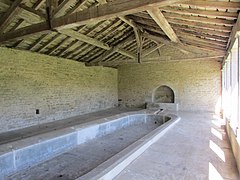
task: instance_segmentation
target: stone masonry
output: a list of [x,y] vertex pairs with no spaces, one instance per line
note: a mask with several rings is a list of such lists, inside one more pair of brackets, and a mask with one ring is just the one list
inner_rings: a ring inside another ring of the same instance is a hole
[[113,107],[117,104],[117,69],[98,67],[87,67],[82,63],[76,62],[69,60],[42,55],[35,53],[4,48],[0,48],[0,132],[26,127],[69,117]]
[[151,102],[153,93],[155,89],[162,85],[166,85],[173,89],[175,96],[175,100],[179,105],[179,110],[196,111],[215,111],[215,107],[218,102],[221,92],[221,77],[220,64],[215,60],[207,60],[203,61],[168,61],[151,64],[141,64],[123,65],[118,69],[119,93],[120,104],[124,106],[136,106],[143,107],[146,102]]

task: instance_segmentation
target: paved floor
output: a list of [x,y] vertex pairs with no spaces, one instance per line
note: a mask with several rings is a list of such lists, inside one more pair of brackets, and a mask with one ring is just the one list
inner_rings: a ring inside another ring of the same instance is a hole
[[0,145],[3,144],[14,141],[40,134],[57,130],[67,127],[70,127],[75,125],[92,121],[103,118],[108,117],[122,113],[139,110],[141,109],[133,108],[112,108],[106,110],[90,113],[62,120],[54,121],[55,122],[46,123],[26,128],[9,132],[4,133],[0,133]]
[[201,180],[205,179],[216,180],[220,179],[235,180],[240,180],[236,165],[225,131],[218,126],[219,121],[210,114],[196,113],[178,112],[182,119],[180,122],[164,135],[159,141],[154,144],[124,170],[114,179],[119,180],[154,180],[158,179],[169,180],[194,180],[196,179]]

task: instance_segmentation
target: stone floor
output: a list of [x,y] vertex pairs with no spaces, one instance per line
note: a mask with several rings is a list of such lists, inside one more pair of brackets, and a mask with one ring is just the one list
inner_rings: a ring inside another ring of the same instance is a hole
[[22,129],[4,133],[0,133],[0,144],[3,144],[14,141],[40,134],[53,131],[56,130],[62,129],[66,127],[70,127],[75,125],[80,124],[99,119],[112,116],[118,114],[133,111],[140,110],[136,108],[112,108],[106,110],[90,113],[62,120],[54,121],[55,122],[46,123]]
[[[159,140],[148,149],[125,169],[114,179],[119,180],[123,180],[127,179],[132,180],[153,180],[157,179],[170,180],[188,180],[197,179],[201,180],[205,179],[216,180],[214,179],[240,180],[236,165],[230,146],[228,139],[224,130],[220,127],[219,120],[211,114],[207,113],[201,113],[179,112],[178,114],[182,119]],[[10,134],[9,138],[7,138],[7,132],[4,137],[0,135],[0,142],[4,142],[8,140],[12,141],[21,136],[20,138],[58,129],[92,120],[110,116],[129,111],[125,109],[112,109],[108,110],[89,114],[69,119],[65,121],[60,121],[30,128]],[[65,173],[65,170],[71,172],[71,163],[69,167],[63,170]],[[60,176],[56,179],[64,179],[64,176]],[[45,180],[50,178],[44,177]],[[18,177],[14,177],[13,178],[18,179]]]
[[196,179],[201,180],[205,179],[216,180],[220,179],[235,180],[240,180],[239,176],[234,158],[225,131],[219,127],[219,120],[211,114],[197,113],[179,112],[180,117],[182,118],[180,122],[171,129],[157,142],[148,149],[137,159],[133,162],[114,179],[119,180],[154,180],[158,179],[169,180],[194,180]]

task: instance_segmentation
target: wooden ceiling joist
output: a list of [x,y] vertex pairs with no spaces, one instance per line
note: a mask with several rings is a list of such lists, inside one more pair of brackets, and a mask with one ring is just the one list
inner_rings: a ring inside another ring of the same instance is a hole
[[24,4],[20,4],[19,7],[29,12],[37,15],[43,19],[47,19],[47,15],[38,10],[36,10],[33,8],[29,7]]
[[135,56],[132,54],[122,49],[119,49],[122,47],[127,43],[132,41],[134,38],[133,36],[130,36],[116,46],[114,47],[113,47],[107,51],[104,52],[100,57],[93,60],[88,63],[95,63],[107,58],[116,52],[117,52],[126,56],[133,59],[137,56]]
[[[110,46],[104,43],[93,38],[87,36],[83,34],[77,32],[73,30],[67,29],[63,29],[65,30],[59,30],[59,32],[66,35],[79,40],[92,45],[106,50],[110,50],[111,48]],[[117,49],[117,52],[125,56],[132,57],[132,55],[131,54],[126,52],[126,51],[119,49]]]
[[7,11],[8,12],[5,12],[3,16],[0,19],[0,33],[2,33],[7,26],[10,21],[11,20],[13,16],[15,16],[19,9],[19,5],[25,0],[15,0]]
[[165,33],[169,38],[172,41],[178,43],[180,42],[176,34],[164,16],[161,12],[159,8],[157,7],[153,7],[155,8],[150,8],[152,9],[147,11],[148,13],[152,18]]
[[234,20],[230,20],[215,18],[200,17],[196,16],[182,15],[180,15],[176,13],[164,13],[162,14],[166,17],[164,18],[171,19],[169,18],[174,19],[178,19],[187,21],[191,21],[203,23],[218,25],[231,26],[233,26],[235,22]]
[[182,38],[191,40],[197,42],[205,43],[209,45],[220,47],[226,48],[227,43],[225,42],[217,41],[204,38],[200,38],[194,35],[187,33],[182,32],[178,32],[178,36]]
[[47,1],[45,0],[37,0],[35,4],[34,4],[32,8],[36,10],[37,10]]
[[54,41],[62,34],[57,33],[59,34],[57,34],[54,36],[49,40],[42,46],[37,50],[37,52],[41,52],[42,51],[46,48]]
[[185,25],[190,27],[194,27],[204,29],[208,29],[218,31],[225,32],[229,32],[227,33],[231,32],[232,27],[230,26],[224,26],[209,24],[202,23],[198,22],[188,21],[177,19],[170,19],[169,17],[168,22],[171,24],[175,24],[180,25],[178,24]]
[[227,42],[228,41],[228,37],[224,37],[212,34],[205,33],[201,31],[196,31],[186,28],[175,27],[173,28],[177,31],[176,32],[184,33],[197,36],[204,38],[205,38],[209,39],[223,42]]
[[219,36],[220,37],[229,38],[230,32],[226,32],[218,31],[210,29],[205,29],[198,27],[192,27],[185,25],[177,24],[173,24],[173,28],[179,28],[185,30],[196,32],[206,33],[206,34]]
[[49,34],[42,34],[44,35],[40,35],[42,36],[36,40],[28,49],[29,50],[33,50],[45,37]]
[[[134,13],[148,9],[154,6],[156,6],[160,7],[170,5],[170,4],[185,1],[183,0],[159,0],[139,1],[119,0],[117,1],[109,2],[109,3],[101,5],[101,6],[94,7],[81,11],[77,12],[61,17],[52,19],[51,22],[52,29],[70,28],[72,27],[86,24],[90,22],[106,20],[106,19],[110,19],[115,16],[123,16],[129,14]],[[24,36],[31,35],[37,33],[41,33],[41,31],[45,31],[50,29],[46,27],[49,23],[45,22],[44,23],[40,23],[36,24],[26,27],[23,29],[19,29],[18,34],[18,36],[16,35],[6,33],[6,34],[0,37],[0,42],[11,40],[17,38],[21,38]],[[38,27],[37,29],[35,28]]]
[[179,7],[169,6],[167,7],[162,7],[161,10],[166,12],[179,14],[182,15],[193,15],[202,17],[215,18],[213,19],[219,18],[226,19],[235,20],[237,16],[237,12],[228,12],[224,11],[208,10],[195,9],[185,8]]
[[237,2],[221,1],[213,0],[209,1],[199,0],[192,0],[190,1],[180,2],[180,4],[185,4],[191,6],[195,6],[205,8],[223,9],[227,9],[234,10],[236,11],[240,9],[240,4]]

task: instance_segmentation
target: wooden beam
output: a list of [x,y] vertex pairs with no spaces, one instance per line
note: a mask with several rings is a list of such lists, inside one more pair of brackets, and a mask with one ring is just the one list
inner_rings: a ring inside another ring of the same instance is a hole
[[55,9],[53,13],[55,17],[59,15],[58,14],[63,7],[70,1],[68,0],[63,0],[60,5],[58,5]]
[[169,17],[168,21],[170,24],[174,24],[179,25],[179,24],[184,25],[191,27],[201,28],[203,29],[207,29],[223,32],[229,32],[227,33],[231,32],[232,27],[230,26],[224,26],[209,24],[197,22],[189,21],[173,19],[171,19]]
[[156,42],[162,43],[166,45],[179,50],[186,54],[188,54],[190,51],[191,50],[187,47],[179,43],[172,42],[165,38],[160,36],[155,35],[148,33],[144,32],[146,33],[143,33],[143,37],[150,39]]
[[205,10],[195,9],[185,8],[179,7],[170,6],[166,7],[162,7],[161,10],[162,11],[173,13],[184,15],[194,15],[203,17],[214,18],[218,18],[234,20],[237,18],[238,13],[236,12],[227,12],[223,11]]
[[33,6],[32,8],[36,10],[37,10],[44,4],[46,0],[37,0],[37,1]]
[[62,34],[57,33],[59,34],[57,34],[54,36],[49,40],[42,46],[37,50],[37,52],[41,52],[43,50],[47,47],[61,35]]
[[224,37],[216,35],[205,33],[201,31],[196,31],[189,28],[174,27],[175,31],[181,33],[181,32],[185,33],[189,33],[190,35],[194,35],[200,37],[209,39],[214,40],[220,41],[223,42],[227,42],[229,38],[228,37]]
[[174,28],[178,28],[186,30],[195,32],[204,33],[211,35],[215,35],[221,37],[227,38],[228,39],[230,35],[230,32],[214,31],[216,30],[208,29],[203,29],[199,27],[190,27],[185,25],[173,24],[173,28],[176,29]]
[[[96,7],[92,7],[88,9],[70,14],[65,16],[53,19],[52,20],[52,28],[55,29],[68,28],[76,26],[83,25],[88,23],[110,19],[115,16],[122,16],[133,13],[149,9],[153,6],[157,6],[161,7],[169,5],[173,3],[181,2],[186,0],[157,0],[139,1],[133,0],[135,1],[123,0],[119,0],[117,1],[112,1],[108,3]],[[48,23],[39,23],[23,28],[25,29],[19,29],[18,34],[18,35],[11,36],[13,35],[7,33],[4,35],[0,37],[0,42],[11,40],[17,38],[21,38],[28,35],[29,36],[36,33],[40,33],[42,29],[42,31],[46,31],[46,24]],[[37,30],[36,27],[40,27]]]
[[43,19],[46,19],[48,17],[40,11],[34,9],[25,5],[26,4],[20,4],[19,7],[29,12],[37,15]]
[[120,53],[121,55],[122,53],[126,56],[130,58],[136,58],[136,56],[135,56],[130,53],[126,53],[126,51],[122,49],[119,48],[126,46],[125,45],[128,43],[134,40],[134,37],[133,36],[129,36],[129,37],[120,42],[119,44],[114,47],[113,47],[109,50],[104,52],[102,55],[97,58],[90,61],[88,62],[91,63],[95,63],[100,61],[104,59],[106,59],[110,56],[116,52]]
[[69,15],[77,11],[80,7],[86,3],[86,0],[79,0],[74,7],[67,12],[67,15]]
[[226,48],[227,43],[225,42],[218,41],[206,39],[205,38],[201,38],[191,34],[183,32],[178,32],[178,36],[184,39],[187,39],[197,42],[205,43],[212,46],[217,47],[221,47]]
[[226,48],[221,46],[214,46],[205,42],[197,41],[192,40],[192,38],[184,38],[180,37],[180,38],[182,41],[187,43],[191,45],[197,46],[208,49],[208,50],[217,51],[217,50],[221,51],[226,52]]
[[234,45],[237,38],[238,35],[239,37],[240,27],[240,15],[239,13],[237,21],[233,28],[228,41],[227,48],[227,53],[230,53],[231,50]]
[[107,3],[100,6],[94,7],[89,8],[89,9],[74,13],[64,17],[60,17],[55,19],[53,23],[55,28],[67,28],[86,24],[90,21],[99,21],[103,20],[110,19],[117,16],[122,16],[146,10],[154,6],[162,7],[164,6],[171,5],[171,4],[184,1],[185,0],[155,0],[141,1],[131,0],[133,1],[125,0],[120,0],[116,1],[112,1]]
[[190,0],[192,1],[181,2],[178,4],[185,4],[191,6],[195,6],[204,8],[208,8],[223,9],[235,10],[236,11],[240,9],[240,3],[238,2],[232,2],[224,1],[226,2],[214,0],[209,1],[199,0]]
[[63,29],[61,30],[57,30],[62,34],[64,34],[73,38],[77,39],[81,41],[92,45],[95,46],[99,47],[106,50],[108,50],[111,48],[108,45],[93,38],[89,37],[85,35],[70,29]]
[[51,32],[51,31],[47,22],[45,22],[36,24],[30,26],[30,28],[28,27],[21,28],[14,31],[8,32],[0,36],[0,42],[2,42],[15,39],[21,39],[25,37],[28,37],[31,33],[31,35],[40,34],[45,34]]
[[172,41],[178,43],[180,42],[176,34],[164,16],[161,12],[159,8],[157,7],[153,8],[152,9],[147,11],[148,13],[152,18],[165,33],[169,38]]
[[70,40],[70,36],[69,38],[68,36],[64,38],[61,42],[57,44],[46,53],[46,54],[50,55],[54,53],[54,52],[60,48],[61,48],[61,45],[65,43],[69,40]]
[[235,23],[235,21],[234,20],[230,20],[215,18],[201,17],[189,15],[180,15],[176,13],[167,13],[163,12],[163,16],[164,14],[165,18],[170,19],[170,18],[173,19],[178,19],[188,21],[201,22],[199,23],[214,24],[219,25],[230,26],[232,27]]
[[22,4],[23,0],[15,0],[10,7],[11,8],[8,8],[7,12],[5,12],[3,16],[0,19],[0,33],[2,33],[7,26],[8,24],[11,20],[13,16],[15,16],[19,9],[19,6],[21,2]]
[[[61,29],[63,30],[59,30],[59,32],[66,35],[79,40],[92,45],[106,50],[110,50],[112,48],[108,46],[108,45],[93,38],[89,37],[85,35],[70,29],[63,29],[65,30]],[[116,53],[117,52],[125,56],[131,57],[133,56],[129,54],[125,51],[120,49],[116,49]]]
[[29,50],[33,50],[45,37],[49,34],[44,34],[34,42],[28,49]]
[[155,46],[144,51],[142,55],[142,59],[143,58],[147,56],[157,50],[164,46],[164,44],[159,44]]

